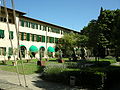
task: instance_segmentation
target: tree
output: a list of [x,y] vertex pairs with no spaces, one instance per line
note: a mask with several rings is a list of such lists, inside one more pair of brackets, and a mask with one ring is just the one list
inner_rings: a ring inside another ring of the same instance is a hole
[[97,20],[91,20],[87,27],[84,27],[82,31],[82,34],[87,36],[88,37],[88,41],[86,45],[91,51],[91,53],[92,51],[94,56],[95,56],[96,61],[99,60],[99,57],[105,57],[105,51],[104,47],[105,47],[107,43],[107,39],[105,38],[103,33],[101,29],[100,30],[101,26]]
[[102,57],[106,55],[100,55],[102,54],[100,53],[104,53],[105,50],[103,49],[108,48],[114,48],[115,50],[115,55],[117,60],[118,56],[120,56],[120,37],[119,39],[120,33],[120,11],[119,9],[115,10],[103,10],[103,8],[101,8],[100,13],[100,14],[97,20],[91,20],[89,24],[87,25],[89,26],[84,27],[81,33],[84,35],[88,36],[89,37],[87,46],[91,49],[93,49],[95,58],[96,56],[100,57],[99,56],[101,57],[102,56]]
[[101,30],[102,30],[104,35],[109,42],[109,45],[107,46],[114,48],[115,48],[116,53],[115,51],[116,60],[120,54],[119,50],[120,52],[120,45],[119,47],[120,43],[120,38],[119,40],[120,32],[120,10],[119,9],[115,10],[104,10],[102,9],[99,18],[98,16],[98,21],[101,26]]
[[73,57],[73,60],[77,61],[75,60],[77,60],[76,53],[76,48],[79,49],[81,47],[85,47],[86,43],[86,42],[88,39],[85,35],[81,35],[77,33],[72,33],[74,32],[65,34],[64,35],[59,41],[56,45],[56,47],[59,47],[63,52],[63,53],[69,57]]

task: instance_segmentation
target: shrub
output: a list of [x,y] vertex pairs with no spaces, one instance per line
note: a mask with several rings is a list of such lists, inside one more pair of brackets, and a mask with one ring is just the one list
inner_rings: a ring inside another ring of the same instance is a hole
[[94,87],[95,89],[101,87],[102,81],[101,82],[103,74],[102,72],[96,72],[96,69],[95,71],[88,69],[89,70],[71,69],[67,68],[67,65],[63,64],[50,64],[45,67],[42,75],[41,78],[48,81],[58,82],[69,85],[70,83],[70,76],[74,76],[76,77],[76,81],[75,85],[79,86],[83,88],[92,88],[92,90],[93,90]]
[[43,79],[50,81],[59,82],[61,82],[62,79],[61,74],[66,68],[67,67],[63,64],[48,64],[44,69],[43,71],[42,78]]
[[99,66],[106,67],[104,66],[109,66],[111,63],[108,61],[99,61],[101,62],[96,62],[96,65]]

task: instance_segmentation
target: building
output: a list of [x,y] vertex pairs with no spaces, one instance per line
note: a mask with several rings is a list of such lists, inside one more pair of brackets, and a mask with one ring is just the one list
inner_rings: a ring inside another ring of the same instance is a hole
[[[54,54],[55,50],[55,43],[57,43],[59,39],[60,38],[62,37],[64,33],[74,32],[77,33],[79,32],[70,29],[59,26],[53,24],[38,20],[29,17],[23,16],[27,13],[21,12],[16,10],[16,19],[17,27],[19,31],[19,45],[21,52],[22,57],[26,59],[32,57],[38,56],[39,58],[39,53],[37,52],[41,52],[43,57],[46,57],[47,53],[49,53]],[[5,8],[1,6],[0,13],[0,60],[6,59],[7,60],[9,56],[10,56],[12,60],[14,54],[17,59],[17,53],[15,53],[19,50],[17,50],[18,46],[17,36],[16,32],[14,19],[13,14],[13,10],[9,8],[7,8],[9,20],[8,19],[10,28],[8,32],[8,27],[6,22],[7,20],[5,16],[6,16],[5,12]],[[13,44],[13,49],[10,41],[11,40]]]

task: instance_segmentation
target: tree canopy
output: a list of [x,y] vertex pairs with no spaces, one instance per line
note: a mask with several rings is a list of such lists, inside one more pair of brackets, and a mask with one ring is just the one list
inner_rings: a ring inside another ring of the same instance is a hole
[[97,50],[98,53],[99,50],[97,49],[104,48],[116,48],[116,51],[119,53],[118,51],[120,51],[120,37],[119,39],[120,35],[120,11],[119,9],[115,10],[103,10],[103,8],[102,9],[101,7],[100,14],[97,20],[91,20],[89,24],[87,25],[89,26],[84,27],[82,31],[82,34],[88,36],[89,38],[88,43],[88,47]]

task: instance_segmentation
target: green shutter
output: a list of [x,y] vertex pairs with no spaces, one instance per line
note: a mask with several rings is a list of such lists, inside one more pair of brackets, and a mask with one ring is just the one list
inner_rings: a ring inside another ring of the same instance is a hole
[[8,53],[9,57],[11,55],[13,55],[13,50],[10,46],[8,49]]
[[2,52],[2,48],[0,46],[0,56]]
[[36,24],[36,29],[38,29],[38,24]]
[[28,24],[29,29],[31,24],[29,21]]
[[52,43],[52,37],[49,37],[49,43]]
[[30,33],[27,33],[27,41],[30,41]]
[[49,43],[54,43],[54,37],[50,37],[49,39]]
[[28,25],[28,21],[26,21],[26,27],[30,26]]
[[43,26],[43,31],[46,31],[46,26]]
[[4,38],[4,30],[0,30],[0,38]]
[[24,40],[24,32],[22,32],[21,35],[21,40]]
[[9,35],[9,39],[13,39],[14,38],[13,35],[13,31],[10,31]]
[[32,34],[32,41],[34,41],[34,34]]
[[39,25],[39,29],[41,30],[41,25]]
[[21,26],[24,27],[24,20],[20,20],[21,22]]
[[45,36],[42,36],[42,42],[45,42]]
[[58,43],[58,38],[55,38],[55,43]]
[[52,37],[52,43],[54,43],[54,37]]
[[35,23],[31,23],[32,26],[31,26],[34,30],[35,28]]
[[60,30],[58,29],[56,29],[56,33],[60,34]]
[[37,36],[36,39],[37,37],[36,41],[39,42],[40,42],[40,36],[38,34]]

